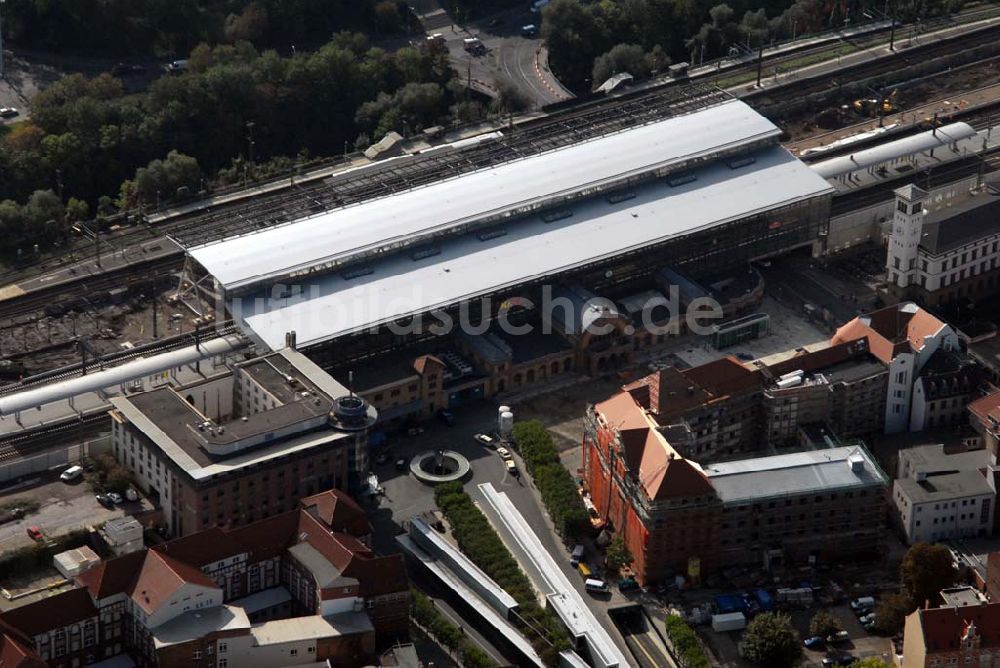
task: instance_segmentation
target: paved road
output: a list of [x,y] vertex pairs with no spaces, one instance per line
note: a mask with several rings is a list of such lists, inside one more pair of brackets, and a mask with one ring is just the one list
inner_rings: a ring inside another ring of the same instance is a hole
[[[452,65],[460,77],[470,80],[474,89],[492,95],[496,94],[498,84],[502,82],[513,86],[523,96],[530,107],[535,108],[572,97],[571,93],[560,84],[547,66],[547,54],[539,38],[526,38],[521,35],[521,27],[528,24],[537,24],[541,18],[524,10],[511,10],[486,17],[476,23],[463,26],[452,23],[442,24],[439,8],[427,10],[434,18],[427,22],[427,35],[440,34],[446,41]],[[486,49],[485,53],[474,55],[465,51],[463,39],[478,37]]]

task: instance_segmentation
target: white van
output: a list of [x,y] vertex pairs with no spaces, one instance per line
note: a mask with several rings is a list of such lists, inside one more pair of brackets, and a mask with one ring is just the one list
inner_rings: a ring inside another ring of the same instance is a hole
[[60,476],[60,480],[64,482],[71,482],[81,477],[84,471],[82,467],[78,465],[74,465],[64,471]]
[[851,608],[857,613],[863,613],[870,612],[875,606],[875,599],[869,596],[867,597],[862,597],[854,599],[850,603]]
[[594,593],[607,593],[610,591],[606,582],[600,579],[588,578],[585,582],[585,590]]

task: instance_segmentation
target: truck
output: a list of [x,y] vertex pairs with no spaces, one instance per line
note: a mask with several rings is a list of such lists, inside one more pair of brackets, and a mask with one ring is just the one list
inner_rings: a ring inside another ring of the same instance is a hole
[[570,562],[572,566],[576,567],[582,562],[584,555],[585,547],[581,544],[576,544],[571,553]]
[[712,616],[712,627],[715,632],[721,632],[738,631],[744,629],[747,623],[746,618],[742,612],[733,612],[731,613],[717,614]]

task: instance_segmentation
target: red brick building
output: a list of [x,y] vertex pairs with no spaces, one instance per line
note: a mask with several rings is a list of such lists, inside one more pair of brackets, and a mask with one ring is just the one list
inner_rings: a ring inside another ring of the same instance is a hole
[[874,552],[881,541],[883,493],[889,481],[862,444],[740,460],[731,455],[752,455],[765,444],[768,431],[764,416],[767,399],[760,389],[771,380],[765,369],[750,370],[731,357],[692,369],[664,369],[624,387],[621,393],[588,409],[582,446],[584,484],[596,511],[611,530],[621,535],[635,559],[633,567],[643,585],[681,573],[693,578],[729,565],[762,565],[823,559],[833,560]]

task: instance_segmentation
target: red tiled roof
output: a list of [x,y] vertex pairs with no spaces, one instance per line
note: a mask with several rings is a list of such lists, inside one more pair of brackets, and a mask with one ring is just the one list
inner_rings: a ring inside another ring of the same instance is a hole
[[838,329],[831,341],[832,345],[867,337],[870,352],[884,363],[889,364],[894,357],[903,352],[915,352],[921,350],[925,344],[925,338],[936,334],[946,324],[926,311],[910,303],[900,303],[853,319]]
[[299,510],[292,510],[239,527],[225,529],[228,535],[250,553],[250,561],[255,562],[280,556],[290,545],[294,544],[297,531]]
[[716,397],[743,393],[760,387],[762,380],[760,371],[749,369],[733,356],[728,356],[702,365],[687,369],[682,372],[685,378]]
[[358,580],[360,585],[360,595],[365,597],[404,590],[408,587],[401,555],[376,556],[365,545],[346,533],[329,531],[318,518],[307,512],[300,513],[299,536],[306,541],[344,575]]
[[245,546],[233,538],[231,533],[219,527],[214,527],[183,537],[177,538],[155,546],[152,549],[189,564],[201,567],[211,563],[221,561],[247,551]]
[[939,651],[952,651],[959,648],[961,639],[969,623],[974,623],[981,638],[981,648],[1000,648],[1000,602],[975,606],[945,607],[917,610],[924,645],[928,653]]
[[112,559],[104,560],[76,577],[76,582],[88,590],[91,596],[98,600],[120,593],[128,591],[145,556],[145,550],[140,550]]
[[985,425],[1000,423],[1000,390],[994,387],[989,394],[973,401],[968,404],[968,410],[981,421]]
[[366,536],[372,532],[372,527],[363,509],[347,494],[339,490],[331,489],[312,496],[301,499],[300,507],[310,512],[315,512],[317,517],[329,526],[331,530],[345,532],[357,537]]
[[12,637],[8,636],[4,636],[0,642],[0,668],[46,668],[47,664],[32,650]]
[[413,368],[418,374],[423,375],[428,371],[427,366],[429,365],[441,368],[445,367],[444,363],[437,357],[433,355],[420,355],[413,363]]
[[43,632],[81,622],[89,618],[97,616],[98,612],[86,588],[74,588],[72,589],[43,599],[37,602],[12,609],[2,614],[3,621],[26,636],[31,637]]
[[203,572],[194,566],[182,562],[172,557],[155,550],[148,550],[130,592],[131,599],[150,615],[166,602],[172,594],[186,584],[193,584],[215,589],[219,589],[218,585]]

